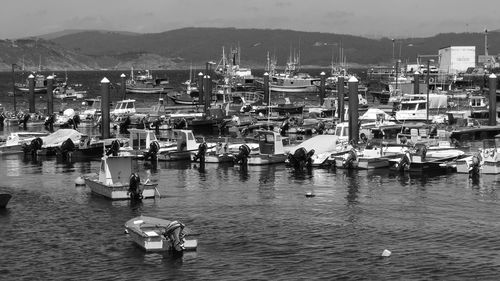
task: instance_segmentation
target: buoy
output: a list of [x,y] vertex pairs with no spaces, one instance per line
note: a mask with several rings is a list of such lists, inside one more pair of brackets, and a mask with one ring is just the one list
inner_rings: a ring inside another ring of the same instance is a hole
[[384,257],[389,257],[391,255],[391,251],[390,251],[386,249],[382,252],[381,256]]
[[124,234],[128,234],[129,233],[127,229],[124,229]]
[[75,184],[76,186],[80,186],[85,185],[85,180],[80,176],[75,179]]
[[304,195],[307,197],[313,197],[316,195],[311,192],[308,192]]

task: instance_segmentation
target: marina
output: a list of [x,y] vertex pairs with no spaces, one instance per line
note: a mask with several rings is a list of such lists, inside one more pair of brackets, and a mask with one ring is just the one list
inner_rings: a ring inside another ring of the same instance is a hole
[[[45,3],[33,2],[19,22],[21,3],[5,3],[3,21],[13,23],[0,31],[0,280],[15,280],[497,280],[499,275],[500,99],[500,31],[497,19],[488,12],[497,3],[437,2],[423,13],[422,3],[352,3],[267,1],[264,5],[252,1],[240,5],[226,0],[211,3],[202,1],[166,3],[159,1],[109,3],[88,1],[69,3],[58,0],[48,10]],[[419,17],[408,15],[407,11],[421,12]]]

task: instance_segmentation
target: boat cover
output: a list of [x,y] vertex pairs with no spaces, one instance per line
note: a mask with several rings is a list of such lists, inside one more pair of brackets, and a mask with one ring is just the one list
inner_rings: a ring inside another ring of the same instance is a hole
[[71,129],[60,129],[55,132],[45,137],[42,137],[43,142],[43,146],[44,148],[53,147],[57,147],[61,146],[63,142],[69,138],[73,141],[74,144],[78,144],[83,135],[83,134],[75,130]]
[[299,145],[294,148],[290,149],[291,154],[292,153],[297,149],[301,147],[305,148],[308,151],[312,149],[316,150],[315,151],[315,154],[319,154],[329,152],[336,151],[337,149],[337,142],[338,136],[332,135],[318,135],[314,137],[303,142]]

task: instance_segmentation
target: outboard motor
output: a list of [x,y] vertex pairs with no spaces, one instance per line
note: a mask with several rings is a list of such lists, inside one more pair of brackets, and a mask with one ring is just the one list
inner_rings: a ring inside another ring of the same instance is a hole
[[144,155],[145,159],[143,160],[147,161],[150,157],[151,158],[151,162],[155,163],[158,160],[157,155],[160,149],[160,144],[157,142],[159,141],[154,141],[150,143],[149,149]]
[[112,155],[113,156],[118,156],[118,154],[120,147],[121,146],[119,141],[115,139],[115,140],[112,141],[111,146],[106,152],[106,156]]
[[4,126],[4,121],[6,118],[6,117],[3,112],[0,114],[0,130],[3,130]]
[[186,119],[182,118],[183,119],[178,119],[174,121],[174,129],[183,129],[187,128],[187,123]]
[[342,164],[343,167],[346,168],[353,168],[353,164],[354,162],[357,158],[357,154],[354,149],[351,149],[344,157]]
[[127,116],[123,122],[119,124],[119,133],[122,134],[129,134],[129,133],[128,129],[131,124],[131,121],[130,116]]
[[31,116],[29,116],[31,115],[27,113],[22,116],[22,119],[19,120],[19,124],[22,124],[23,125],[23,129],[26,130],[27,130],[27,123]]
[[197,154],[194,155],[193,161],[197,161],[199,158],[201,164],[205,162],[205,156],[207,149],[207,145],[205,141],[199,145]]
[[184,230],[185,225],[178,221],[172,221],[166,228],[164,234],[163,234],[166,239],[168,239],[172,246],[172,249],[178,252],[182,252],[184,249],[184,238],[185,234],[183,230]]
[[406,151],[401,158],[400,161],[395,164],[395,168],[400,172],[403,172],[410,169],[411,161],[411,155],[409,151]]
[[73,123],[73,129],[76,130],[78,129],[78,125],[80,124],[81,120],[78,114],[76,114],[72,117]]
[[31,141],[29,145],[25,145],[23,146],[23,150],[25,153],[29,153],[34,157],[36,157],[38,149],[39,150],[41,150],[43,143],[43,141],[39,136]]
[[420,145],[416,147],[416,154],[421,156],[421,160],[424,161],[426,156],[427,148],[425,145]]
[[305,148],[301,147],[297,149],[296,149],[294,153],[288,155],[288,159],[291,165],[296,169],[301,169],[306,165],[310,166],[312,163],[312,159],[309,158],[314,154],[314,150],[312,150],[308,152]]
[[250,154],[251,150],[248,145],[244,144],[242,144],[239,148],[239,152],[235,157],[235,163],[241,164],[242,165],[246,165],[248,161],[248,158]]
[[290,127],[290,122],[287,118],[282,124],[280,128],[280,134],[283,136],[285,136]]
[[66,139],[61,145],[60,149],[63,160],[66,160],[70,158],[71,154],[75,149],[75,145],[71,138]]
[[49,116],[48,116],[45,121],[44,124],[45,129],[49,131],[50,132],[54,132],[53,125],[55,122],[55,115],[53,114]]
[[138,174],[136,173],[132,173],[130,177],[129,184],[129,188],[127,193],[130,195],[130,199],[133,200],[142,200],[143,198],[142,191],[140,187],[140,178]]
[[480,172],[480,169],[482,160],[481,153],[477,153],[472,156],[472,158],[471,163],[469,167],[469,174],[471,177],[476,176],[478,176]]

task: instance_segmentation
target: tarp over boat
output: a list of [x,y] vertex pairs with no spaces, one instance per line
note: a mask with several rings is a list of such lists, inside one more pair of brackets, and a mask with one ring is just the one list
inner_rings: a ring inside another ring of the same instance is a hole
[[60,129],[55,132],[45,137],[42,137],[43,143],[43,147],[46,148],[53,147],[57,147],[61,146],[63,142],[67,140],[69,138],[74,142],[72,143],[77,144],[81,141],[80,140],[84,134],[72,129]]
[[332,135],[318,135],[314,137],[303,142],[296,147],[292,147],[289,151],[293,154],[297,148],[303,147],[308,151],[312,149],[315,149],[315,154],[319,154],[324,153],[335,151],[337,150],[337,145],[338,136]]

